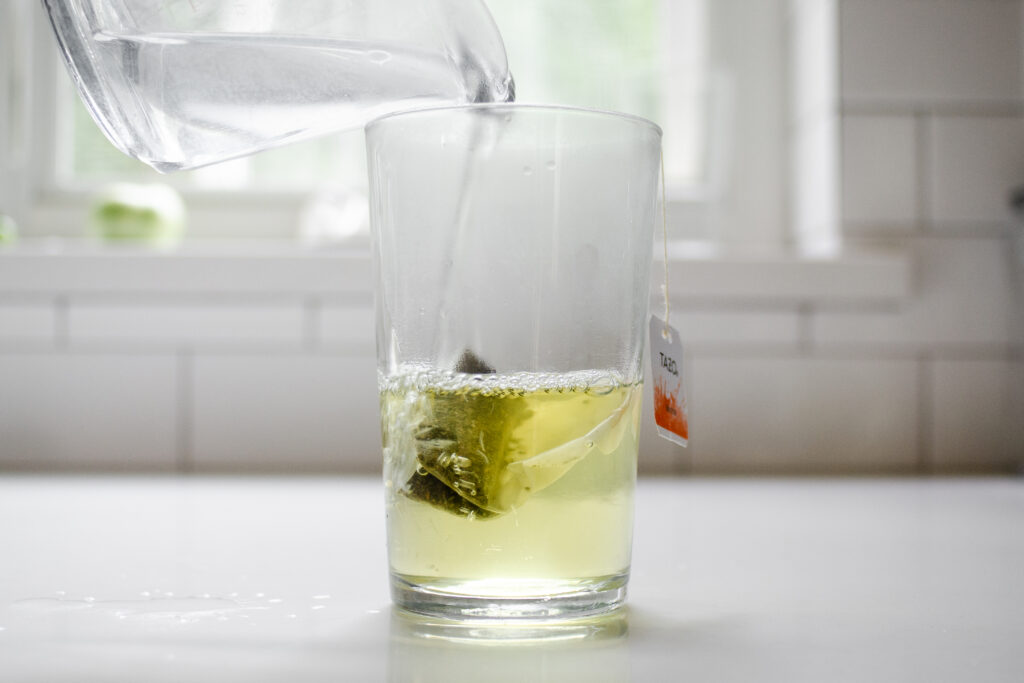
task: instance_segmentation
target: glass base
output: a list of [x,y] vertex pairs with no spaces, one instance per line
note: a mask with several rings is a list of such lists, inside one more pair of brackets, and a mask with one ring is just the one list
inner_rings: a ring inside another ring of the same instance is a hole
[[554,580],[456,580],[406,576],[398,574],[391,575],[391,592],[393,601],[398,608],[415,614],[444,619],[463,621],[468,620],[540,621],[586,618],[607,613],[621,606],[625,602],[628,573],[570,581]]

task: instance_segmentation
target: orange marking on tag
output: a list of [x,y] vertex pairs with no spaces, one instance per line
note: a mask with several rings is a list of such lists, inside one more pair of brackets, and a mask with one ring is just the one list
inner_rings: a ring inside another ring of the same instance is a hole
[[684,439],[688,439],[688,423],[685,408],[685,404],[681,405],[677,400],[678,386],[675,391],[668,391],[664,378],[657,378],[654,387],[654,412],[656,423],[661,427],[676,434]]

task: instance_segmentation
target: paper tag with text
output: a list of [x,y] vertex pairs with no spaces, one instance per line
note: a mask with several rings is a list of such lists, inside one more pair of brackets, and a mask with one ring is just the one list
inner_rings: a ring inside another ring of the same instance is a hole
[[656,315],[651,315],[649,332],[654,394],[654,414],[659,433],[662,437],[685,447],[688,442],[688,426],[687,409],[683,386],[683,350],[678,331],[667,325]]

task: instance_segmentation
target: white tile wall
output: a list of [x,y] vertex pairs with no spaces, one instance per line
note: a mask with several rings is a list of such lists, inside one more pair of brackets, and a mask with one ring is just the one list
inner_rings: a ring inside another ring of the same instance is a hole
[[933,370],[932,421],[932,435],[933,453],[930,464],[936,471],[959,470],[989,471],[994,470],[1012,470],[1024,461],[1024,364],[997,360],[952,360],[935,362]]
[[1024,184],[1024,117],[936,117],[931,126],[932,159],[934,163],[930,180],[931,214],[938,228],[958,228],[961,224],[986,223],[1004,224],[1011,216],[1008,204],[1011,190]]
[[861,226],[894,230],[913,228],[917,220],[917,155],[915,118],[908,116],[844,116],[842,122],[842,168],[841,172],[843,224],[847,234]]
[[749,348],[784,348],[795,349],[800,341],[800,320],[797,310],[769,311],[754,309],[726,310],[703,310],[681,309],[677,307],[671,311],[671,323],[679,331],[686,348],[690,350],[744,347]]
[[[693,446],[683,451],[655,436],[649,406],[644,417],[640,462],[644,472],[861,472],[1008,468],[1024,445],[1024,338],[1010,321],[1024,306],[1011,295],[1008,244],[995,236],[1006,224],[1005,191],[1024,178],[1021,0],[792,0],[798,72],[809,87],[794,89],[791,117],[795,185],[790,200],[796,233],[811,243],[829,242],[842,219],[847,245],[888,232],[915,261],[912,282],[902,257],[849,257],[839,262],[804,257],[722,254],[674,262],[671,269],[676,321],[686,338]],[[282,252],[276,247],[239,256],[207,253],[102,252],[89,259],[50,250],[0,256],[0,469],[29,466],[199,470],[380,471],[369,257],[364,253]]]
[[1003,101],[1019,99],[1022,94],[1021,19],[1019,2],[1006,0],[842,0],[840,7],[840,78],[843,101],[883,101],[890,104],[909,103]]
[[1003,239],[929,238],[915,241],[916,276],[912,296],[898,309],[877,312],[823,311],[813,321],[812,338],[821,349],[867,350],[884,353],[972,347],[985,351],[1015,343],[1010,312],[1015,303],[1010,278],[1011,265]]
[[[670,262],[670,292],[672,297],[686,303],[717,304],[727,306],[737,301],[754,302],[773,307],[812,300],[834,302],[871,300],[876,302],[901,300],[907,294],[908,264],[903,255],[885,250],[847,250],[839,260],[828,254],[798,253],[779,249],[762,252],[755,249],[750,252],[739,251],[715,254],[715,258]],[[653,291],[660,291],[663,274],[659,271],[662,265],[656,262],[652,280]],[[684,246],[669,249],[670,256],[684,251]]]
[[371,305],[331,304],[325,304],[319,310],[319,340],[326,345],[356,345],[360,347],[373,348],[375,337],[375,330],[374,311]]
[[342,470],[372,472],[380,470],[380,439],[376,369],[374,356],[348,357],[337,355],[260,355],[242,354],[220,355],[197,355],[192,362],[192,393],[190,419],[192,430],[190,458],[195,471],[231,470],[322,471]]
[[177,449],[177,394],[175,361],[172,356],[153,354],[78,354],[12,353],[0,355],[0,469],[96,469],[173,471],[176,465]]
[[342,291],[369,292],[372,286],[371,266],[367,250],[342,251],[310,250],[276,244],[262,245],[258,243],[251,246],[227,246],[222,254],[216,246],[184,248],[166,252],[143,248],[106,246],[87,258],[82,258],[84,246],[78,245],[72,250],[45,247],[37,250],[23,249],[4,255],[4,266],[0,271],[0,292],[48,293],[52,292],[145,293],[163,295],[170,293],[229,294],[317,294]]
[[695,358],[693,362],[691,408],[693,471],[698,472],[781,472],[912,471],[916,465],[918,442],[917,370],[914,361],[842,360],[807,358],[768,358]]
[[72,345],[118,342],[144,343],[154,345],[179,346],[183,345],[200,346],[229,344],[235,346],[269,345],[297,348],[303,343],[305,335],[305,309],[302,300],[279,304],[238,303],[218,304],[181,304],[149,302],[132,304],[102,303],[82,303],[72,300],[68,313],[68,338]]
[[54,339],[56,327],[56,310],[52,301],[35,303],[0,303],[0,344],[7,342],[23,342],[50,343]]

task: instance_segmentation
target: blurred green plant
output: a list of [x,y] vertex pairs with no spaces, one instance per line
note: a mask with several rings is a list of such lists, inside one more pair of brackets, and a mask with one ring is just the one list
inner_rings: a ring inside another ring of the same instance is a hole
[[0,246],[16,242],[18,237],[18,230],[17,225],[13,218],[5,214],[0,214]]

